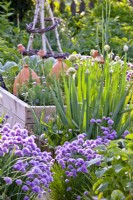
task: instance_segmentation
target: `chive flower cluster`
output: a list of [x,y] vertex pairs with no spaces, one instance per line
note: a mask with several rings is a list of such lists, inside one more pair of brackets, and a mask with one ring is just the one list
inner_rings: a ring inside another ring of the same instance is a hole
[[[103,117],[103,119],[92,119],[91,118],[90,123],[95,123],[99,125],[101,130],[102,134],[102,136],[98,136],[97,139],[93,140],[94,139],[87,139],[86,135],[85,133],[78,135],[76,139],[74,141],[70,142],[65,142],[64,145],[60,146],[57,147],[56,154],[56,158],[55,158],[57,161],[65,171],[67,177],[75,177],[77,176],[79,172],[86,173],[88,173],[88,162],[94,159],[96,160],[95,164],[98,165],[100,165],[102,159],[101,155],[99,155],[94,148],[100,145],[108,145],[109,142],[117,137],[117,134],[115,130],[114,131],[112,125],[113,127],[114,121],[109,117]],[[100,124],[101,123],[104,121],[106,121],[108,126],[106,127],[100,125]],[[69,181],[67,178],[66,181],[70,182]]]
[[[46,152],[47,151],[41,152],[40,148],[38,148],[35,142],[35,136],[33,135],[28,136],[28,132],[26,129],[22,129],[20,125],[16,124],[12,129],[9,124],[5,124],[1,129],[0,134],[0,157],[1,159],[5,157],[6,155],[13,156],[14,161],[12,165],[12,170],[11,168],[12,173],[7,174],[3,178],[4,182],[9,186],[14,183],[16,188],[17,186],[21,188],[21,192],[26,194],[25,195],[24,200],[26,200],[30,199],[29,195],[31,194],[40,197],[46,194],[46,191],[49,191],[49,185],[52,180],[52,174],[50,170],[51,167],[53,163],[52,157],[51,157],[50,153]],[[19,177],[16,175],[19,174]],[[29,194],[28,196],[26,195]]]
[[128,70],[126,73],[126,80],[129,81],[133,78],[133,70]]

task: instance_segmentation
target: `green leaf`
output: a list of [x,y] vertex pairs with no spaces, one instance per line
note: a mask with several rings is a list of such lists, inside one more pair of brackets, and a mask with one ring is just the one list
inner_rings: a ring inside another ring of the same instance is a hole
[[123,166],[120,164],[116,164],[118,165],[114,165],[115,172],[118,173],[123,169]]
[[133,133],[126,135],[126,137],[124,138],[129,139],[133,139]]
[[95,158],[95,159],[88,161],[87,166],[87,167],[91,167],[90,166],[95,164],[100,161],[101,161],[101,158]]
[[110,182],[105,182],[101,184],[100,185],[97,189],[98,191],[102,192],[108,187],[109,183]]
[[114,190],[111,194],[111,200],[124,200],[125,198],[124,194],[119,190]]
[[95,173],[97,177],[98,178],[102,177],[104,174],[108,169],[109,168],[104,168],[100,170],[97,170]]
[[56,98],[55,94],[52,89],[53,88],[50,88],[51,92],[51,93],[53,97],[54,103],[55,101],[56,108],[59,114],[64,125],[68,125],[68,121],[64,112],[64,111],[60,105],[57,98]]

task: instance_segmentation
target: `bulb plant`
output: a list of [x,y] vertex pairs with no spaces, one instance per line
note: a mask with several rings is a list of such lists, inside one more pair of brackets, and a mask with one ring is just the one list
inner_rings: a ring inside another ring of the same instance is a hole
[[76,63],[76,73],[73,69],[74,74],[69,72],[67,77],[63,77],[63,88],[65,100],[62,98],[62,92],[59,83],[55,82],[55,91],[51,88],[52,95],[59,115],[62,121],[65,126],[74,130],[78,133],[82,132],[86,132],[89,138],[93,137],[94,138],[97,136],[96,127],[94,124],[90,124],[91,119],[101,118],[104,116],[111,116],[112,120],[114,120],[114,127],[118,132],[119,137],[123,131],[129,126],[132,120],[133,115],[132,108],[132,82],[127,80],[127,72],[128,66],[126,62],[126,58],[123,62],[122,60],[114,61],[110,59],[108,53],[104,65],[100,63],[96,58],[89,57],[84,60],[78,58],[78,61]]
[[49,184],[52,180],[51,167],[53,162],[50,153],[46,152],[47,151],[42,152],[37,146],[35,142],[35,136],[33,135],[28,136],[28,131],[21,128],[20,124],[16,124],[12,129],[9,124],[4,124],[0,131],[0,160],[1,175],[0,180],[1,184],[0,189],[1,198],[4,199],[9,198],[14,200],[18,199],[22,199],[26,200],[44,196],[49,190]]
[[[115,130],[113,130],[112,126],[114,122],[109,118],[111,117],[107,117],[103,119],[107,122],[107,126],[102,126],[101,121],[103,120],[98,119],[94,121],[94,119],[91,120],[91,123],[98,123],[101,129],[102,135],[97,137],[97,139],[91,140],[87,138],[87,133],[80,134],[74,139],[69,142],[67,140],[63,145],[59,145],[56,149],[55,154],[55,158],[56,162],[53,167],[54,173],[53,178],[54,176],[54,181],[50,184],[51,192],[50,197],[52,200],[75,199],[92,199],[98,195],[100,196],[101,188],[97,192],[96,187],[98,188],[99,185],[102,184],[102,179],[104,183],[103,174],[102,175],[104,163],[107,161],[108,163],[108,154],[110,158],[115,159],[115,156],[112,158],[111,152],[118,155],[118,151],[114,152],[113,145],[121,144],[121,140],[117,140],[117,134]],[[126,131],[122,134],[128,138],[130,135],[128,131]],[[118,147],[119,153],[121,150],[121,155],[127,155],[127,152],[122,154],[122,150]],[[98,171],[101,176],[101,182],[99,182]],[[110,168],[105,168],[105,174],[106,170],[110,170]],[[102,191],[104,193],[104,185]],[[108,153],[105,150],[109,149]],[[110,175],[110,182],[111,180],[111,173]],[[106,188],[107,192],[108,190],[107,186]],[[106,184],[106,177],[105,182]],[[131,174],[131,168],[130,171]],[[118,162],[119,164],[119,159]],[[131,142],[130,143],[131,146]]]

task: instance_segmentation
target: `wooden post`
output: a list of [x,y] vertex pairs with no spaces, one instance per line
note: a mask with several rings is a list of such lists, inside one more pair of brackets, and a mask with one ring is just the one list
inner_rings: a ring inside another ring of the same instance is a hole
[[[37,22],[39,10],[39,0],[36,0],[36,5],[34,17],[33,24],[32,28],[34,29]],[[34,33],[31,33],[29,39],[28,46],[27,47],[27,51],[31,50],[32,49],[32,45],[33,41]]]
[[[45,28],[44,17],[45,12],[44,7],[44,0],[41,0],[40,5],[40,20],[41,28],[44,29]],[[46,42],[45,33],[42,33],[42,49],[43,49],[45,53],[47,53],[46,46]]]
[[[57,42],[59,52],[62,53],[63,52],[61,46],[59,38],[59,36],[58,31],[56,26],[55,29],[55,34]],[[50,15],[53,23],[54,25],[55,21],[54,18],[53,13],[49,4],[48,0],[46,0],[46,1]]]

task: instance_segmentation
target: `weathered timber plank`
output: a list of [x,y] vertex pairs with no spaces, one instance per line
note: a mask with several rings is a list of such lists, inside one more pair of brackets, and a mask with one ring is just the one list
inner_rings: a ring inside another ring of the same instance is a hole
[[[39,120],[41,116],[41,115],[44,111],[44,116],[42,120],[46,122],[48,121],[48,118],[52,116],[52,114],[56,112],[56,110],[55,106],[30,106],[26,103],[21,100],[7,91],[0,87],[0,114],[5,113],[9,114],[10,117],[8,121],[12,126],[16,123],[19,123],[23,126],[21,127],[26,127],[31,129],[36,122],[36,119],[37,118]],[[36,117],[35,119],[35,115]]]

